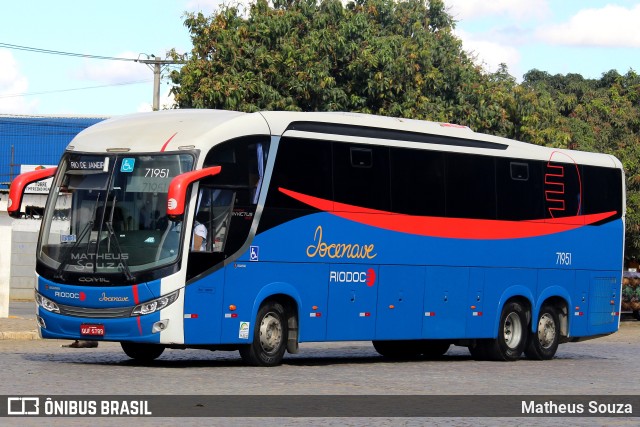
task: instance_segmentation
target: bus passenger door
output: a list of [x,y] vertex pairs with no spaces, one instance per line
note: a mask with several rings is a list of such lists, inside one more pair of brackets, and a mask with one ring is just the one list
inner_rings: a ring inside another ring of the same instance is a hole
[[378,267],[371,265],[353,265],[337,264],[331,266],[329,274],[329,294],[327,328],[327,340],[370,340],[374,338],[375,334],[376,303],[378,282]]
[[421,337],[422,329],[422,310],[424,294],[425,274],[425,267],[417,266],[381,266],[378,290],[378,302],[375,339],[417,339]]
[[427,267],[426,276],[426,285],[424,296],[423,324],[422,337],[429,339],[462,338],[466,333],[466,314],[468,310],[469,268],[439,267]]

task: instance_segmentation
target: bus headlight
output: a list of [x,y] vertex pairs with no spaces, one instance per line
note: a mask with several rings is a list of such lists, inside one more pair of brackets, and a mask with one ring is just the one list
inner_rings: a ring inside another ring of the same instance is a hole
[[60,313],[60,310],[56,303],[40,294],[37,291],[35,294],[35,299],[38,305],[44,309],[48,311],[56,313]]
[[159,310],[163,309],[173,303],[178,298],[179,294],[179,290],[176,291],[156,299],[145,302],[136,306],[132,311],[131,316],[147,315],[155,312]]

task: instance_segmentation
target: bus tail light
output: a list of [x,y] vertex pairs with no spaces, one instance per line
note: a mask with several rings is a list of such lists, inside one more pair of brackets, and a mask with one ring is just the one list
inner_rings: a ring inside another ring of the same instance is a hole
[[179,295],[179,290],[178,290],[159,298],[145,302],[136,306],[132,311],[131,316],[145,315],[153,313],[157,311],[165,308],[171,304],[176,301]]

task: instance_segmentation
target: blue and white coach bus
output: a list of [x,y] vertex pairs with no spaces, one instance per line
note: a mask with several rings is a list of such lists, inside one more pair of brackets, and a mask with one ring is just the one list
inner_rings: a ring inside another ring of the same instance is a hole
[[11,186],[9,213],[19,216],[22,192],[26,184],[55,175],[37,244],[37,318],[42,338],[118,341],[127,355],[138,360],[154,360],[166,349],[238,350],[246,364],[268,366],[281,364],[285,351],[296,353],[300,342],[371,340],[377,352],[388,357],[440,357],[452,345],[467,346],[474,358],[511,361],[520,358],[551,359],[560,344],[610,334],[619,328],[625,209],[624,173],[620,161],[609,155],[548,148],[477,133],[456,125],[346,113],[239,112],[195,110],[175,110],[120,117],[101,122],[80,133],[67,148],[57,168],[20,175]]

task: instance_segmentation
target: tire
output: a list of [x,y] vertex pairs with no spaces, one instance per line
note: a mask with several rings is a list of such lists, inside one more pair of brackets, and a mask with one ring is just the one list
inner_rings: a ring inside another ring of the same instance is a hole
[[422,354],[422,346],[421,341],[417,340],[376,340],[371,342],[377,352],[384,357],[392,359],[414,359],[418,357]]
[[450,346],[450,342],[442,340],[425,340],[421,342],[421,353],[425,358],[430,359],[437,359],[442,357],[448,350]]
[[503,309],[500,318],[497,338],[486,341],[485,354],[488,360],[503,361],[514,361],[520,358],[527,344],[528,330],[527,312],[521,304],[515,301],[506,303]]
[[560,329],[559,316],[557,311],[552,305],[544,305],[541,309],[539,314],[536,332],[529,335],[527,346],[525,350],[525,355],[532,360],[549,360],[553,358],[558,348],[560,336]]
[[477,339],[472,345],[468,346],[469,351],[473,359],[477,361],[482,361],[487,360],[487,349],[493,340]]
[[256,319],[254,330],[252,343],[241,347],[240,354],[245,363],[252,366],[276,366],[281,364],[286,348],[288,336],[288,326],[287,319],[284,307],[280,303],[274,302],[266,302],[259,310]]
[[128,342],[121,342],[121,346],[126,355],[135,360],[141,362],[150,362],[156,359],[164,352],[165,348],[164,346],[155,344],[148,344]]

